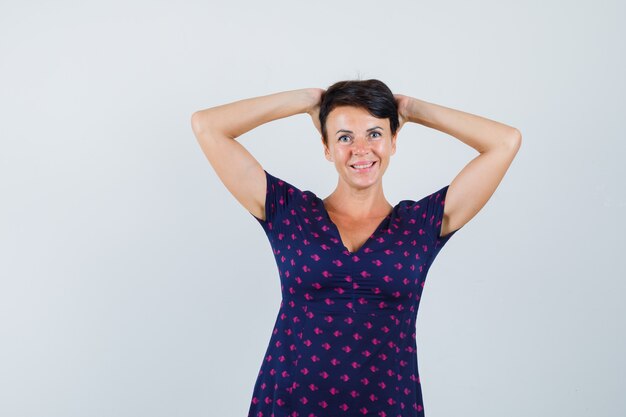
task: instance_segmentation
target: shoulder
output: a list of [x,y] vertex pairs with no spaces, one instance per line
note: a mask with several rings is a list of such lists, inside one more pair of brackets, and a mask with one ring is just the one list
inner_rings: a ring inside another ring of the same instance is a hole
[[443,214],[445,206],[445,198],[448,185],[439,187],[434,191],[421,197],[416,200],[407,199],[403,200],[398,203],[398,212],[400,216],[406,218],[412,223],[416,223],[432,233],[438,233],[439,226],[443,219]]
[[255,216],[262,224],[266,224],[276,222],[281,220],[288,216],[290,212],[307,200],[309,192],[304,190],[283,178],[264,170],[266,180],[265,213],[265,219],[260,219]]
[[409,210],[418,211],[437,207],[438,205],[442,206],[448,189],[448,185],[438,188],[429,194],[423,196],[416,200],[408,199],[402,200],[397,205],[404,209]]
[[275,196],[277,200],[283,203],[296,197],[302,196],[305,192],[299,187],[281,177],[276,176],[266,171],[265,170],[267,184],[266,193],[269,195]]

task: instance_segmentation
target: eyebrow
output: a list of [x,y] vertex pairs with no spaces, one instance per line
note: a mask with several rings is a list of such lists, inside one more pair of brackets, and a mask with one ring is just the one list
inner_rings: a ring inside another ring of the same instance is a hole
[[[377,129],[385,130],[382,127],[376,126],[366,130],[367,132]],[[337,133],[344,132],[349,133],[353,133],[352,131],[344,129],[341,129],[336,132]]]

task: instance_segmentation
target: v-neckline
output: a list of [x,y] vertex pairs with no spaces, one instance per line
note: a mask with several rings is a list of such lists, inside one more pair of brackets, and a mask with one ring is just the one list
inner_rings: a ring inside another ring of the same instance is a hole
[[321,208],[325,215],[329,223],[334,230],[341,245],[346,252],[351,256],[359,254],[369,243],[373,238],[373,237],[383,226],[386,221],[390,218],[394,211],[396,207],[392,207],[391,211],[382,219],[376,228],[368,237],[362,245],[354,252],[350,251],[346,246],[342,238],[338,228],[331,218],[322,199],[316,196],[320,204]]

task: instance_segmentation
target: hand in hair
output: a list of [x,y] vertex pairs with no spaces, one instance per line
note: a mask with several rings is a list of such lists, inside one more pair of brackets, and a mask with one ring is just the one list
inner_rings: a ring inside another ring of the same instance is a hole
[[320,134],[322,133],[321,126],[319,118],[319,113],[321,101],[323,95],[325,91],[324,89],[316,88],[309,88],[310,95],[310,106],[307,111],[307,112],[311,117],[313,123]]
[[411,98],[407,96],[399,94],[394,94],[395,99],[397,104],[399,124],[397,131],[398,133],[402,127],[409,119],[410,110],[409,109]]

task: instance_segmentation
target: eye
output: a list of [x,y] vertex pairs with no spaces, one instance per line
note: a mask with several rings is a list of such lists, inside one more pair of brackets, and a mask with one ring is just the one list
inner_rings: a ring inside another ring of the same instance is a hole
[[341,136],[338,138],[338,141],[342,142],[341,141],[342,138],[348,138],[349,140],[349,136],[345,135]]
[[371,135],[379,135],[377,136],[375,137],[380,137],[381,135],[379,132],[375,131],[371,133],[373,134]]

